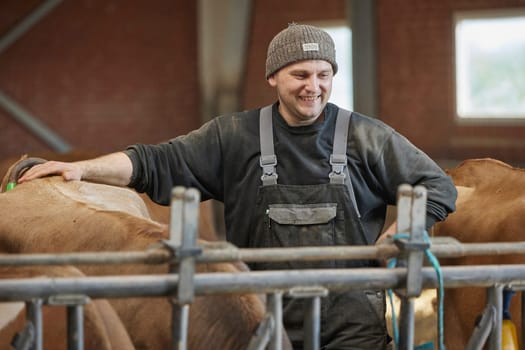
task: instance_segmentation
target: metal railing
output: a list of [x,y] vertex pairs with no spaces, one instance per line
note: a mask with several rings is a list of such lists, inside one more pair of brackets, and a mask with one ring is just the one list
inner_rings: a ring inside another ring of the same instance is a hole
[[[373,289],[390,289],[402,290],[402,314],[407,320],[402,325],[400,349],[413,349],[414,318],[412,302],[425,288],[437,288],[438,282],[434,269],[423,266],[419,257],[422,247],[422,236],[416,232],[425,229],[420,217],[425,215],[424,206],[426,197],[423,189],[401,188],[398,203],[398,231],[411,233],[410,238],[401,244],[387,244],[375,246],[239,249],[225,243],[199,246],[195,242],[199,195],[194,189],[174,188],[171,216],[170,239],[158,247],[142,252],[114,252],[59,254],[0,254],[0,265],[19,266],[49,264],[113,264],[134,263],[157,264],[171,263],[174,267],[169,275],[153,275],[3,279],[0,284],[0,301],[24,301],[28,303],[27,315],[35,331],[27,330],[26,334],[33,334],[35,349],[42,349],[42,335],[41,306],[59,300],[68,307],[72,327],[69,331],[76,336],[70,343],[70,349],[82,349],[78,338],[82,327],[81,314],[82,306],[92,298],[160,297],[171,296],[173,301],[173,349],[187,349],[188,306],[196,295],[266,293],[268,314],[252,343],[253,349],[280,349],[282,337],[282,294],[311,298],[307,312],[309,321],[305,326],[305,349],[319,349],[319,312],[320,298],[330,291]],[[442,266],[444,288],[458,288],[468,286],[487,288],[492,294],[488,301],[486,322],[474,333],[477,340],[468,345],[472,349],[480,348],[487,340],[491,349],[501,349],[501,322],[488,322],[493,319],[501,320],[500,293],[503,286],[521,286],[525,279],[525,265],[482,265],[478,266]],[[398,257],[402,267],[390,268],[324,269],[238,272],[234,273],[195,273],[195,263],[234,261],[241,260],[246,262],[263,261],[343,259],[385,259],[394,256]],[[431,244],[430,250],[439,257],[454,257],[485,253],[508,254],[524,253],[525,242],[473,244],[462,244],[452,240],[436,240],[437,244]],[[68,299],[64,296],[76,296]]]

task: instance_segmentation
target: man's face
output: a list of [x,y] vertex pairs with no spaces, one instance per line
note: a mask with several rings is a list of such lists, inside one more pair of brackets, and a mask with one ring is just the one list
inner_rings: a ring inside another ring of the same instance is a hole
[[321,114],[331,94],[333,75],[333,68],[329,62],[322,60],[306,60],[291,64],[281,69],[268,78],[268,81],[271,86],[276,88],[280,103],[279,110],[281,114],[290,126],[308,125],[314,123]]

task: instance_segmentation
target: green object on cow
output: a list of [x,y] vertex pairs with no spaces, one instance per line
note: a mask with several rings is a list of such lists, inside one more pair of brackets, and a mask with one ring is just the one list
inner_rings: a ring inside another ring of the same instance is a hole
[[16,183],[14,182],[8,182],[6,186],[6,192],[11,190],[16,187]]

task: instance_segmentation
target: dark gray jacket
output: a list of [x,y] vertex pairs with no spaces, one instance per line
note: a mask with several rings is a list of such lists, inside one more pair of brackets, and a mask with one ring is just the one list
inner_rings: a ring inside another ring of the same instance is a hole
[[[227,240],[240,247],[246,247],[251,230],[253,213],[258,188],[261,184],[259,132],[259,109],[217,117],[197,130],[159,145],[134,145],[125,150],[133,164],[133,174],[130,186],[141,192],[146,192],[154,201],[169,206],[172,186],[194,187],[201,191],[203,201],[210,198],[224,202]],[[349,127],[347,153],[349,170],[361,217],[371,244],[377,238],[384,224],[387,205],[394,205],[399,184],[422,185],[428,189],[427,214],[427,228],[444,218],[455,209],[456,190],[451,180],[434,161],[394,130],[380,121],[353,112]],[[325,119],[308,126],[289,127],[277,110],[278,103],[273,105],[275,151],[277,158],[278,184],[303,185],[329,183],[328,175],[331,170],[329,160],[332,148],[337,106],[330,103],[325,107]]]

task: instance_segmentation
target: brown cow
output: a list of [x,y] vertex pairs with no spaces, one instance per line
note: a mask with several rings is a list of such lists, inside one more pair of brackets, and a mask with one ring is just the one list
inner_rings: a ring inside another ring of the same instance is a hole
[[[129,336],[124,326],[113,308],[106,299],[96,299],[83,306],[84,322],[84,350],[130,350],[135,349]],[[43,328],[44,335],[43,340],[43,349],[54,349],[59,350],[68,348],[66,339],[67,329],[65,306],[43,306],[42,310]],[[12,302],[8,303],[0,303],[0,349],[10,349],[11,339],[25,327],[25,308],[23,302]],[[0,278],[5,278],[58,277],[80,277],[84,276],[79,270],[71,266],[58,266],[56,267],[0,267]]]
[[[215,210],[212,200],[200,202],[199,213],[198,235],[201,239],[209,241],[215,241],[220,239],[219,230],[218,231],[215,224],[216,218]],[[100,154],[87,151],[78,150],[63,154],[52,152],[41,152],[33,154],[30,156],[46,159],[69,162],[78,161],[98,157]],[[146,205],[152,220],[165,224],[169,224],[170,214],[170,208],[166,206],[162,206],[154,202],[145,194],[139,194]],[[27,157],[27,155],[23,155],[25,156],[8,158],[0,161],[0,177],[7,173],[10,167],[19,160]]]
[[[19,185],[11,191],[0,194],[0,253],[45,253],[91,251],[130,251],[145,250],[153,244],[168,237],[167,226],[143,217],[140,196],[128,189],[79,181],[65,181],[59,176],[38,179]],[[188,339],[189,349],[245,349],[254,331],[265,314],[264,304],[258,295],[222,295],[209,297],[197,297],[191,305]],[[171,308],[168,298],[128,298],[110,300],[130,335],[135,346],[140,349],[165,349],[171,347]],[[123,265],[119,266],[83,266],[78,268],[86,275],[113,275],[158,274],[167,273],[167,265]],[[218,271],[237,272],[242,270],[235,264],[199,264],[196,269],[200,272],[214,272]],[[285,338],[285,348],[290,347]]]
[[[414,299],[414,316],[415,320],[414,327],[414,338],[413,340],[415,347],[426,343],[432,342],[436,343],[438,339],[437,334],[436,291],[435,289],[426,289],[422,291],[421,295]],[[394,334],[392,319],[393,314],[390,300],[388,297],[386,312],[387,328],[390,335]],[[394,293],[393,298],[394,309],[397,321],[399,326],[400,320],[400,307],[401,301]],[[400,333],[403,330],[399,329]]]
[[[523,236],[525,225],[525,170],[514,168],[500,161],[492,159],[474,159],[465,161],[455,168],[447,171],[452,178],[458,189],[457,210],[443,222],[436,225],[433,234],[439,236],[451,236],[464,243],[471,242],[477,243],[523,241]],[[473,330],[476,318],[481,314],[485,306],[486,290],[481,288],[464,288],[445,289],[445,337],[447,349],[454,350],[464,348]],[[446,264],[463,265],[494,264],[523,264],[525,260],[524,256],[514,255],[497,256],[476,256],[453,259]],[[512,318],[518,328],[521,326],[521,314],[519,310],[519,300],[513,300],[511,307]]]

